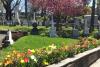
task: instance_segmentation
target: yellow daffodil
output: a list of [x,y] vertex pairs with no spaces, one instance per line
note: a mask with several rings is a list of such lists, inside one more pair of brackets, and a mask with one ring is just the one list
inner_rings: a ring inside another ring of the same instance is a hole
[[24,60],[21,60],[20,63],[24,63]]
[[51,49],[56,49],[56,46],[53,44],[49,46]]
[[45,59],[43,62],[44,65],[49,65],[49,64]]
[[35,53],[35,50],[33,49],[30,51],[33,53]]
[[2,62],[0,62],[0,67],[2,64]]
[[7,54],[7,58],[10,58],[12,56],[8,55]]
[[13,50],[13,53],[16,54],[18,52],[15,50]]

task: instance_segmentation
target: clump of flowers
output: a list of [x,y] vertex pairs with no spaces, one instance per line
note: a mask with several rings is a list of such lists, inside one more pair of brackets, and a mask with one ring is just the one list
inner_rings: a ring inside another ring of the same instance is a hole
[[87,50],[95,48],[98,46],[97,40],[93,38],[88,38],[84,37],[86,38],[81,38],[79,43],[77,44],[79,45],[75,45],[75,54],[81,53]]
[[14,50],[10,53],[9,52],[5,59],[1,62],[0,61],[0,66],[3,67],[41,67],[39,66],[44,67],[51,64],[56,63],[64,59],[69,57],[73,57],[74,55],[85,51],[93,48],[97,47],[97,40],[88,38],[83,38],[79,40],[81,41],[76,45],[69,45],[71,46],[64,44],[60,46],[62,47],[58,48],[55,44],[53,44],[47,47],[38,49],[29,49],[25,52],[22,52]]

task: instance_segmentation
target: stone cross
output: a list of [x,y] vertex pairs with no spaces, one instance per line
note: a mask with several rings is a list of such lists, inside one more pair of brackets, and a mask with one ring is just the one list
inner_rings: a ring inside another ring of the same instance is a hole
[[34,11],[34,16],[33,20],[34,24],[36,21],[36,17],[35,19],[36,13]]

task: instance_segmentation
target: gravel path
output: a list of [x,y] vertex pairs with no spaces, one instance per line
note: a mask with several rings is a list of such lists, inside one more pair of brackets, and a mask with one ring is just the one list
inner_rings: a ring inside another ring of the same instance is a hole
[[0,34],[0,48],[2,48],[2,42],[6,35],[4,34]]

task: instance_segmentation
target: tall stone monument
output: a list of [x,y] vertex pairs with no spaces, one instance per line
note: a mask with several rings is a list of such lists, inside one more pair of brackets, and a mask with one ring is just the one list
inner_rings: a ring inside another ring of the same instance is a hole
[[12,38],[12,34],[10,30],[8,30],[8,40],[6,41],[8,41],[11,46],[14,42]]
[[57,37],[56,28],[54,25],[55,25],[55,24],[53,20],[53,16],[52,14],[51,23],[51,27],[49,32],[49,36],[52,37]]
[[83,32],[83,36],[88,36],[89,34],[89,22],[88,24],[89,20],[86,15],[85,17],[84,15],[84,27]]

